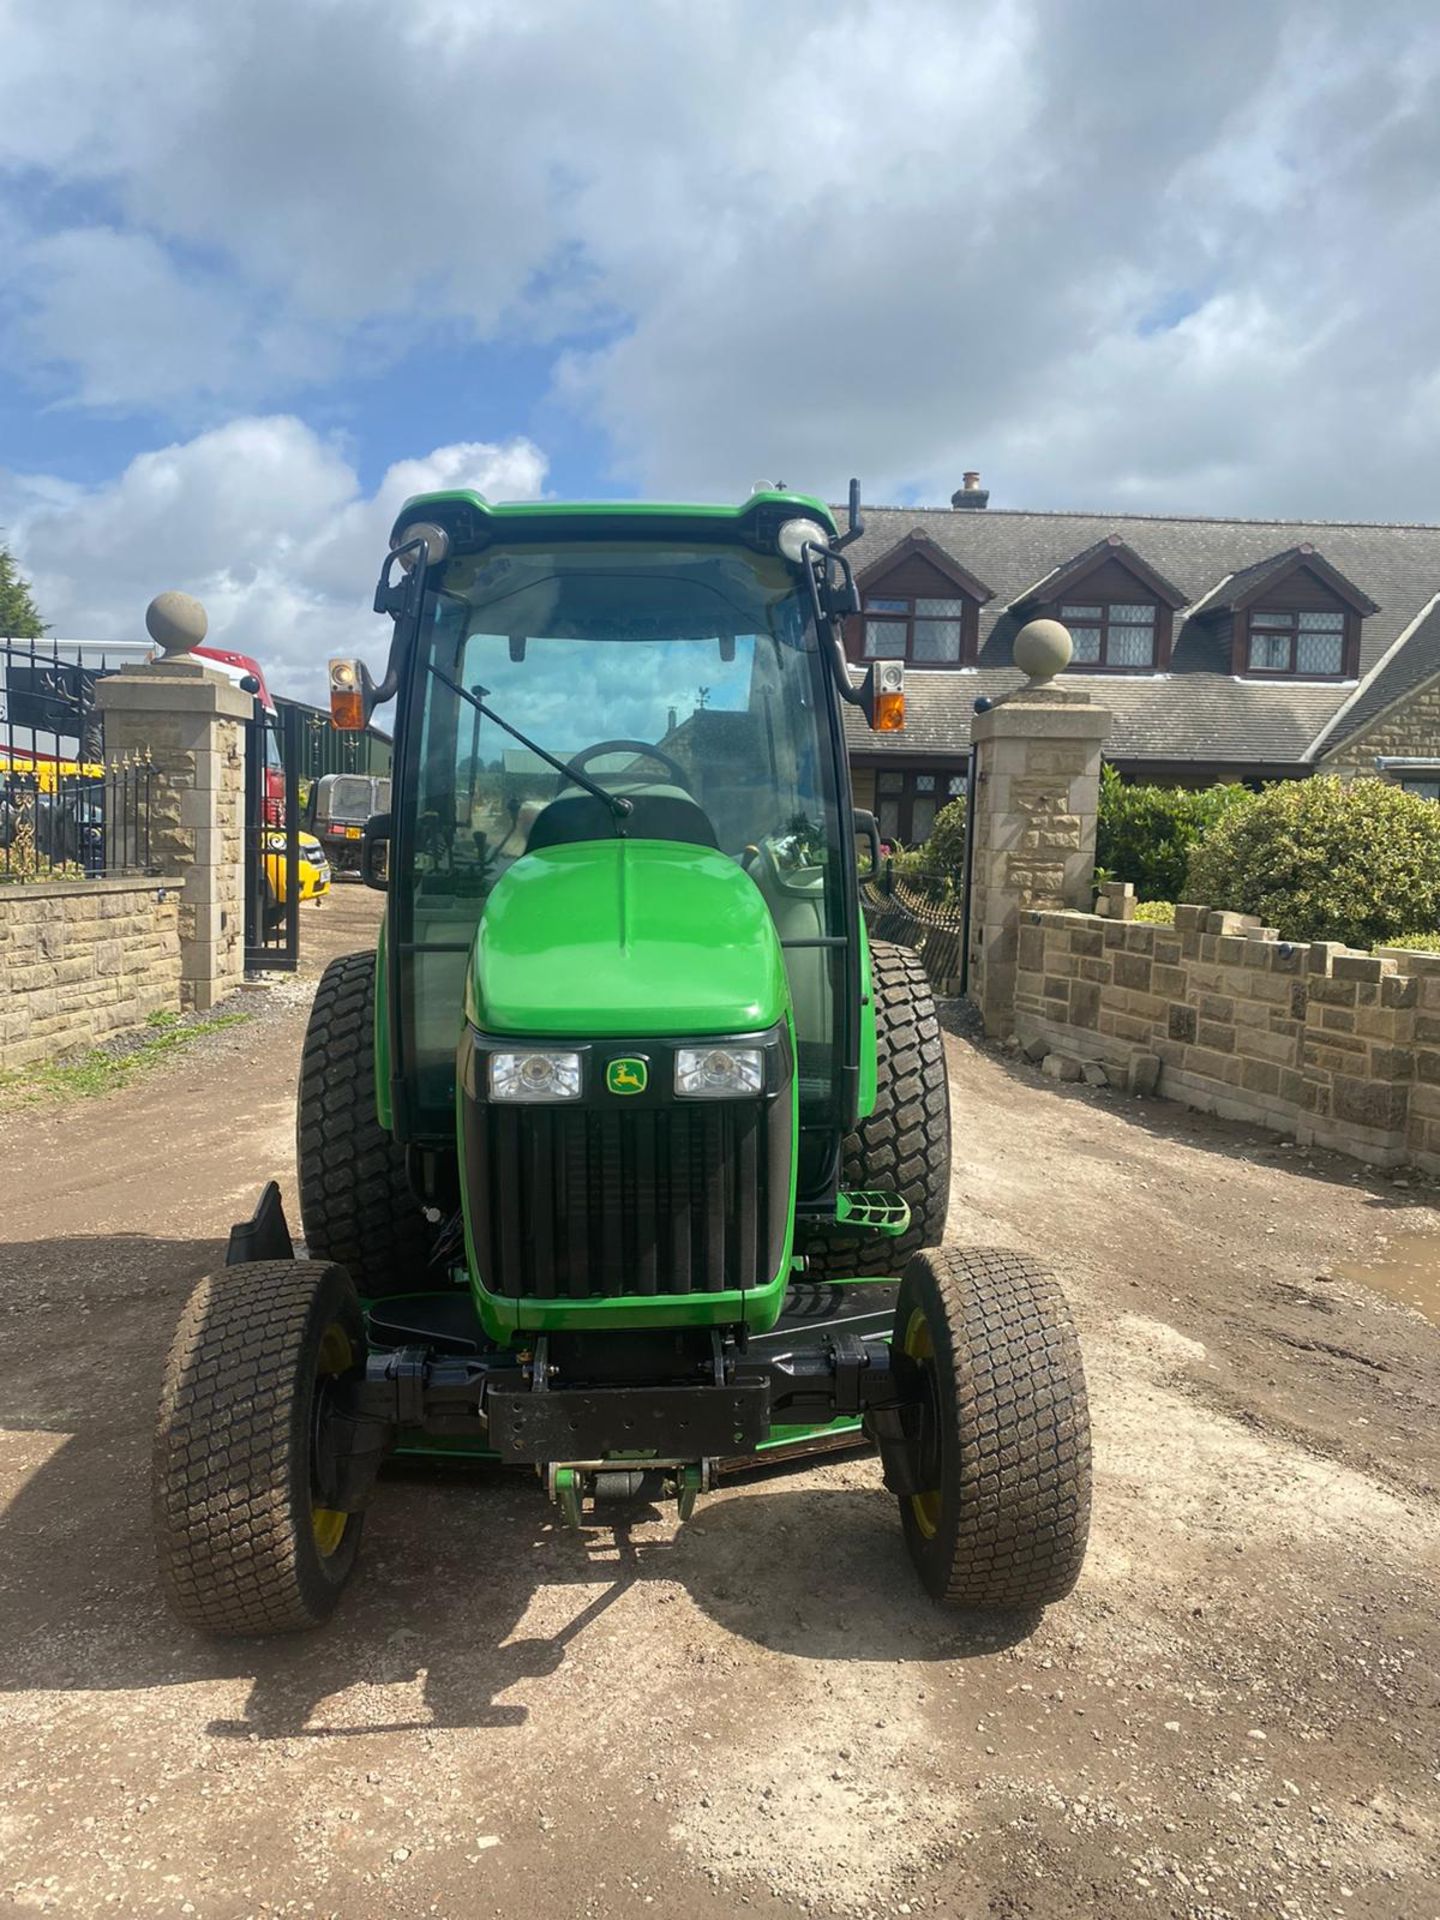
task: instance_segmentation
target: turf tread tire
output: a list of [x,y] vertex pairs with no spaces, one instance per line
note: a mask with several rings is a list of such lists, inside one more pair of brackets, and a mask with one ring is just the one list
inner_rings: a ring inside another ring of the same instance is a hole
[[343,1264],[364,1296],[377,1297],[435,1285],[427,1269],[432,1233],[407,1177],[404,1152],[377,1118],[374,1045],[376,954],[371,950],[338,957],[325,969],[314,997],[302,1052],[297,1124],[297,1158],[302,1229],[310,1256]]
[[849,1189],[884,1189],[898,1193],[911,1208],[911,1223],[904,1236],[821,1234],[810,1237],[804,1246],[807,1281],[897,1275],[915,1250],[941,1243],[948,1214],[951,1152],[948,1069],[930,984],[918,955],[911,948],[874,940],[870,949],[877,1046],[877,1096],[875,1108],[842,1143],[841,1184]]
[[948,1249],[919,1253],[905,1270],[897,1300],[895,1345],[902,1348],[913,1309],[923,1308],[934,1344],[941,1462],[939,1522],[933,1537],[925,1537],[908,1496],[900,1500],[906,1542],[928,1592],[946,1608],[1033,1609],[1061,1599],[1073,1588],[1084,1561],[1091,1505],[1090,1430],[1082,1357],[1068,1304],[1049,1270],[1022,1255],[998,1250]]
[[184,1308],[167,1361],[153,1449],[152,1514],[160,1581],[170,1608],[187,1625],[216,1633],[252,1635],[317,1627],[330,1614],[354,1565],[363,1518],[351,1514],[335,1552],[324,1558],[315,1544],[311,1520],[311,1460],[314,1381],[321,1339],[332,1322],[343,1326],[356,1356],[364,1355],[361,1307],[349,1275],[332,1263],[270,1260],[226,1267],[199,1282]]

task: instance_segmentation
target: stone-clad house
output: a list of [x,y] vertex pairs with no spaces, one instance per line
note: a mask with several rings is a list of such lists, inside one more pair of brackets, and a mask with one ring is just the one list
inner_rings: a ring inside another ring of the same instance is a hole
[[1031,617],[1059,617],[1075,637],[1074,675],[1114,715],[1106,755],[1127,778],[1186,785],[1376,772],[1440,798],[1440,526],[1292,522],[992,509],[974,474],[947,509],[867,508],[865,536],[848,550],[865,606],[846,632],[852,661],[899,657],[907,663],[907,728],[902,734],[878,736],[855,724],[851,735],[856,805],[874,808],[885,837],[911,845],[926,838],[938,806],[963,790],[973,704],[1019,684],[1010,654],[1015,633]]

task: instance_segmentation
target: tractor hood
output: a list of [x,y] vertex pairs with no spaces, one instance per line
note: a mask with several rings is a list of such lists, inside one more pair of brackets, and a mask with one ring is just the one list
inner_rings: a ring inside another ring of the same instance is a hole
[[768,908],[759,889],[733,860],[713,850],[678,842],[618,839],[558,845],[524,856],[499,880],[488,900],[472,953],[466,997],[467,1018],[482,1032],[579,1036],[731,1033],[763,1030],[786,1015],[788,991],[782,953]]

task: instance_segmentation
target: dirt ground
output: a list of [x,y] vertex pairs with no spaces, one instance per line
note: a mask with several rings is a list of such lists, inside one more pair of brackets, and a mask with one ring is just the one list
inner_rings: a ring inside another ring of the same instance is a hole
[[[249,995],[257,1016],[103,1099],[0,1118],[0,1909],[68,1914],[414,1916],[944,1915],[1029,1920],[1136,1912],[1201,1919],[1439,1916],[1440,1333],[1401,1300],[1342,1277],[1403,1257],[1424,1282],[1435,1194],[1160,1104],[1054,1085],[1009,1055],[952,1034],[956,1159],[952,1235],[1045,1252],[1066,1278],[1082,1323],[1096,1424],[1097,1492],[1091,1556],[1076,1596],[1039,1619],[963,1623],[935,1612],[911,1581],[894,1508],[869,1457],[758,1475],[705,1501],[685,1529],[645,1507],[617,1531],[566,1535],[531,1480],[491,1472],[391,1469],[372,1509],[359,1575],[327,1631],[275,1644],[204,1642],[166,1617],[152,1581],[147,1518],[148,1436],[162,1357],[183,1297],[271,1171],[290,1172],[293,1086],[306,983]],[[369,937],[375,898],[349,888],[306,921],[310,966]]]

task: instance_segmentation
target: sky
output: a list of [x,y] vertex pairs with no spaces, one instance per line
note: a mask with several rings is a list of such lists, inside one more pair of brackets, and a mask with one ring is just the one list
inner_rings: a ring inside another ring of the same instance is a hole
[[279,689],[315,697],[330,652],[385,653],[386,635],[368,606],[391,515],[406,494],[443,483],[502,497],[740,499],[762,477],[839,499],[852,472],[876,504],[944,505],[968,468],[981,471],[993,506],[1440,521],[1440,9],[1426,0],[1221,0],[1197,8],[1136,0],[727,0],[527,1],[197,0],[0,0],[0,525],[56,634],[89,641],[140,637],[150,595],[177,586],[206,602],[213,636],[262,658]]

